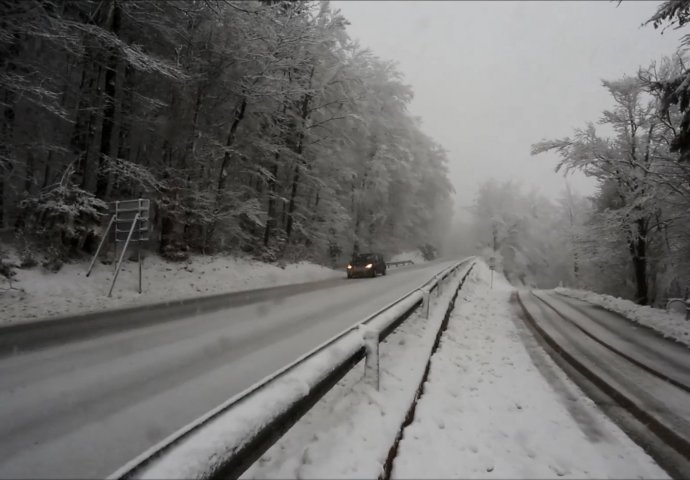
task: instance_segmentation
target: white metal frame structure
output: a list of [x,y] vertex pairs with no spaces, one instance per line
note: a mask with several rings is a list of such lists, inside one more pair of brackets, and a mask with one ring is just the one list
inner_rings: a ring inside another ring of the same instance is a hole
[[117,201],[113,204],[114,212],[103,235],[85,276],[89,276],[104,245],[110,231],[114,226],[114,239],[115,251],[117,255],[117,243],[124,243],[114,270],[114,274],[107,296],[111,296],[130,242],[135,241],[137,245],[138,279],[138,293],[142,293],[142,268],[141,243],[149,239],[149,222],[150,200],[141,198],[133,200]]

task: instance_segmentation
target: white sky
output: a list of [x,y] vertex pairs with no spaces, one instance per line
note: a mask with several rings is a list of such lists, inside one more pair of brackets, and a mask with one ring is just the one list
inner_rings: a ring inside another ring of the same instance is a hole
[[[351,23],[348,29],[350,36],[382,58],[396,61],[416,94],[409,111],[423,119],[423,129],[449,151],[451,175],[459,205],[471,205],[478,182],[491,177],[503,180],[515,179],[527,187],[533,186],[549,198],[557,198],[564,187],[563,175],[553,172],[557,157],[551,154],[530,156],[530,145],[544,138],[556,138],[571,135],[573,129],[599,119],[601,111],[611,105],[600,79],[614,79],[626,74],[635,74],[639,66],[673,53],[678,48],[681,32],[671,31],[662,34],[651,26],[641,27],[642,23],[654,13],[659,1],[625,1],[619,6],[614,2],[597,1],[551,2],[529,2],[331,1],[332,8],[340,10]],[[585,194],[593,192],[593,183],[579,174],[569,180],[575,191]]]

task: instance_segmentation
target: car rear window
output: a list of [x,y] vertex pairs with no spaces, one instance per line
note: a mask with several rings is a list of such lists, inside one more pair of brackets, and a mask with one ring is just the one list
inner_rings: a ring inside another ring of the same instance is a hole
[[376,255],[370,254],[362,254],[354,257],[353,262],[353,264],[358,265],[363,265],[374,262],[376,259]]

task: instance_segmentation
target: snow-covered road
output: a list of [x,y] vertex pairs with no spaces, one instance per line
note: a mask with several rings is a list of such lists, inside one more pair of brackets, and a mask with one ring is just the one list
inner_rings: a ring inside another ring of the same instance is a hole
[[534,321],[565,351],[617,392],[629,400],[641,410],[686,442],[690,442],[690,388],[690,350],[683,345],[666,339],[646,328],[620,318],[617,314],[588,305],[578,300],[563,297],[553,293],[539,292],[535,294],[520,294],[522,302]]
[[658,333],[649,328],[634,323],[616,314],[588,302],[548,292],[536,292],[534,293],[590,334],[633,360],[666,376],[673,382],[682,385],[690,391],[690,348],[678,342],[664,338]]
[[349,326],[400,297],[453,263],[448,261],[388,271],[387,277],[346,281],[333,287],[178,320],[120,332],[0,359],[0,478],[95,478],[105,476],[145,449],[225,400]]

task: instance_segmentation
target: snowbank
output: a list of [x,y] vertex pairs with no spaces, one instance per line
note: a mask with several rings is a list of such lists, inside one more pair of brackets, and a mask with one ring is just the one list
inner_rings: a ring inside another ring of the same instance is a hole
[[[143,294],[137,294],[138,271],[137,262],[124,262],[111,298],[107,297],[113,273],[113,266],[97,263],[90,277],[85,276],[89,264],[85,262],[67,264],[57,273],[47,272],[40,267],[28,269],[19,269],[12,285],[24,291],[5,290],[0,293],[0,324],[8,324],[45,318],[96,311],[190,297],[312,281],[343,276],[342,272],[306,262],[281,267],[248,259],[224,256],[195,256],[185,263],[168,262],[157,256],[149,256],[144,260]],[[0,279],[0,286],[7,288],[7,283]]]
[[535,342],[531,348],[533,356],[538,352],[542,360],[536,365],[526,347],[527,339],[532,339],[527,330],[522,329],[510,318],[515,314],[508,302],[512,287],[496,274],[493,291],[488,285],[488,268],[480,263],[465,284],[438,351],[433,357],[429,380],[418,403],[413,422],[406,428],[392,472],[394,478],[668,478],[664,471],[639,447],[602,413],[558,368]]
[[621,315],[632,321],[651,328],[662,334],[665,338],[670,338],[690,346],[690,321],[679,315],[667,313],[666,311],[647,306],[640,306],[628,300],[587,291],[565,288],[556,288],[555,292],[589,302]]
[[419,250],[412,250],[414,251],[404,252],[400,253],[393,256],[388,260],[391,262],[408,261],[412,261],[416,264],[420,264],[426,262],[422,254]]

